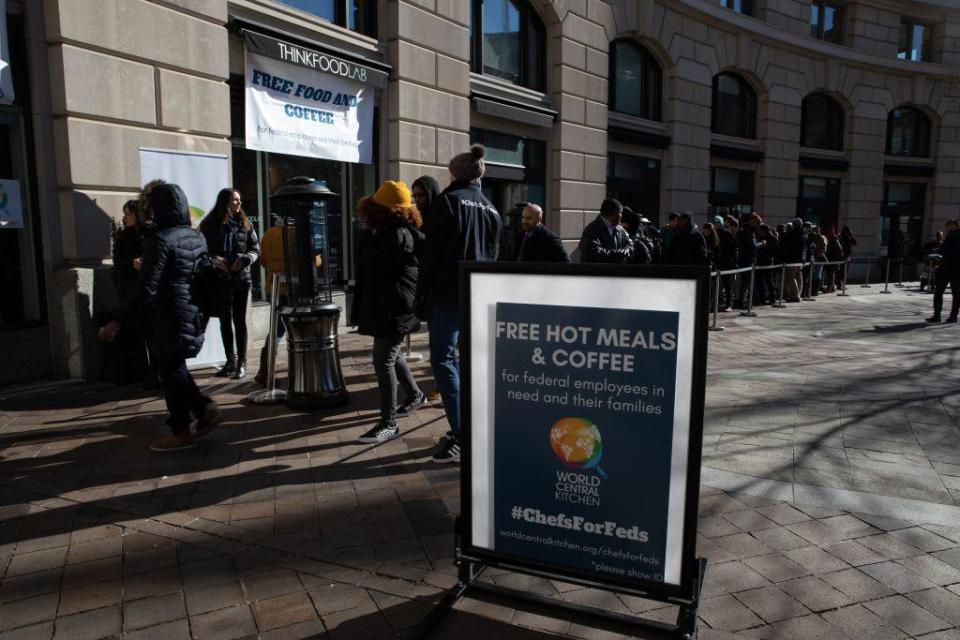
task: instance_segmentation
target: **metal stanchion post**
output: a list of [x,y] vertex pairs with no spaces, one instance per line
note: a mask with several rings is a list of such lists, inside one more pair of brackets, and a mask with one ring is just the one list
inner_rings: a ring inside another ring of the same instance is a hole
[[756,317],[757,314],[752,311],[752,303],[754,292],[755,279],[756,265],[752,265],[749,280],[749,286],[747,303],[748,303],[747,309],[739,315],[746,317]]
[[880,293],[888,294],[893,293],[889,289],[889,283],[890,261],[889,256],[886,260],[885,273],[885,277],[884,290]]
[[779,295],[777,303],[771,306],[778,308],[782,308],[786,307],[783,301],[784,288],[785,284],[785,275],[786,265],[782,263],[781,268],[780,282],[779,289]]
[[902,258],[897,262],[899,263],[898,270],[898,281],[895,286],[899,288],[903,288],[902,278],[903,272],[904,261]]
[[[806,291],[802,298],[803,301],[814,301],[812,294],[812,284],[814,269],[814,263],[810,262],[809,276],[807,279],[805,291]],[[802,273],[802,266],[801,271]]]
[[720,280],[721,278],[720,271],[718,268],[714,290],[715,294],[714,300],[713,317],[712,325],[708,329],[712,331],[722,331],[726,328],[717,325],[719,305],[720,287]]
[[272,288],[271,293],[269,330],[267,340],[268,365],[266,385],[264,390],[249,393],[248,398],[252,403],[266,405],[283,403],[286,399],[286,392],[275,388],[275,381],[277,329],[277,308],[279,300],[279,287],[280,274],[275,272],[272,276]]
[[418,362],[423,361],[425,357],[422,353],[418,352],[413,352],[411,346],[411,335],[407,334],[405,341],[405,348],[404,359],[409,362]]
[[849,275],[849,268],[850,260],[848,257],[843,265],[844,273],[843,277],[841,281],[841,292],[836,295],[840,296],[850,296],[846,292],[847,279]]
[[870,267],[872,261],[868,258],[865,263],[866,267],[865,283],[860,288],[871,288],[871,285],[869,283]]

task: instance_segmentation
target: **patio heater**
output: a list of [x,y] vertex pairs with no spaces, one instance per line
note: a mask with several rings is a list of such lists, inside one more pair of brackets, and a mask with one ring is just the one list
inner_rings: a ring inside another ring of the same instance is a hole
[[296,409],[321,409],[339,406],[347,402],[348,396],[341,369],[338,347],[338,326],[341,308],[332,302],[328,224],[328,202],[338,196],[328,188],[325,181],[304,177],[293,177],[271,195],[271,207],[283,222],[284,269],[288,290],[287,304],[280,309],[279,314],[287,329],[288,371],[287,405]]

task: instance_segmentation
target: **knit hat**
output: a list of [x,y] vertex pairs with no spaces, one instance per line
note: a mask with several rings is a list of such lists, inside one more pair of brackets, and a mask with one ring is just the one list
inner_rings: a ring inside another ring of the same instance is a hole
[[485,170],[485,165],[483,159],[486,151],[482,145],[477,144],[472,146],[469,152],[465,152],[457,155],[452,158],[448,167],[451,174],[455,180],[462,181],[476,181],[483,177]]
[[373,201],[382,206],[392,210],[409,207],[413,206],[411,191],[403,181],[392,181],[388,180],[383,182],[372,197]]
[[718,215],[713,217],[713,223],[716,225],[722,226],[724,222],[723,217]]

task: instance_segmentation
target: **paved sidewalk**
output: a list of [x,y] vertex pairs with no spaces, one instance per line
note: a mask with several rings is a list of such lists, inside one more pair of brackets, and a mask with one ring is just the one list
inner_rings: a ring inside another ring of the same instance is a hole
[[[225,408],[226,421],[201,451],[164,457],[147,454],[149,441],[162,433],[162,402],[136,391],[98,384],[50,383],[0,390],[0,640],[47,638],[400,638],[454,582],[452,527],[458,507],[458,469],[428,461],[435,440],[446,430],[441,410],[431,408],[401,422],[403,437],[376,448],[353,441],[375,421],[376,391],[364,339],[349,335],[341,343],[352,403],[337,414],[307,414],[241,403],[254,384],[201,380]],[[920,638],[960,640],[960,374],[956,366],[960,326],[921,326],[930,298],[903,290],[883,296],[875,289],[850,289],[851,297],[826,296],[782,310],[759,308],[757,319],[720,315],[728,330],[711,334],[699,552],[710,559],[701,612],[700,638]],[[515,608],[508,602],[467,599],[437,628],[434,638],[619,638],[623,635]],[[677,611],[661,604],[503,572],[491,572],[489,580],[558,598],[671,622]],[[415,370],[430,385],[425,364]],[[423,335],[414,347],[426,351]]]

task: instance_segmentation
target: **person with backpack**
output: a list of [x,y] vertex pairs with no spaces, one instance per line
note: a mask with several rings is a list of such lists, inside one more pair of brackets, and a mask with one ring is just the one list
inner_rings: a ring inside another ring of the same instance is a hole
[[203,344],[206,321],[203,311],[203,292],[202,273],[208,263],[207,247],[202,234],[192,228],[186,196],[178,185],[157,180],[147,184],[140,198],[140,208],[145,217],[153,220],[156,231],[146,244],[136,283],[121,304],[112,321],[100,329],[99,338],[105,341],[113,340],[121,327],[135,320],[146,304],[152,303],[154,314],[151,341],[158,362],[160,377],[169,414],[167,422],[173,434],[153,443],[150,448],[155,454],[195,449],[197,438],[204,436],[219,422],[221,415],[218,405],[200,391],[186,366],[186,359],[196,356]]

